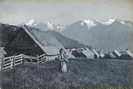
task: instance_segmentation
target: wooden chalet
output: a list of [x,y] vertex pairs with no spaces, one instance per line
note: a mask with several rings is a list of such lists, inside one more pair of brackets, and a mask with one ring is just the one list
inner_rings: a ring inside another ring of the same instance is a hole
[[54,37],[46,32],[47,31],[42,31],[38,29],[30,27],[26,25],[22,25],[24,26],[21,26],[17,33],[17,34],[13,41],[9,42],[7,46],[6,45],[6,50],[8,54],[8,56],[16,55],[21,54],[29,55],[33,56],[42,55],[40,54],[54,55],[58,54],[59,49],[64,47],[62,45],[55,37]]

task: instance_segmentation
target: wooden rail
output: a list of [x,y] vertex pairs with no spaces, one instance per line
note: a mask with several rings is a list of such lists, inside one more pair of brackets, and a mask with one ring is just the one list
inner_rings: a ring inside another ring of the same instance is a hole
[[58,58],[59,54],[51,55],[41,54],[43,55],[38,56],[37,58],[39,63],[41,63],[54,60],[57,58]]
[[17,66],[18,65],[23,64],[25,62],[37,62],[37,58],[35,57],[29,56],[22,54],[15,56],[5,57],[2,61],[2,70],[13,69],[13,67]]
[[41,63],[49,61],[55,60],[55,58],[58,58],[58,54],[56,55],[49,55],[43,54],[37,57],[28,56],[23,54],[19,54],[21,55],[14,56],[6,57],[2,60],[2,65],[1,63],[2,67],[1,65],[1,70],[5,70],[12,69],[16,66],[27,62],[30,63]]

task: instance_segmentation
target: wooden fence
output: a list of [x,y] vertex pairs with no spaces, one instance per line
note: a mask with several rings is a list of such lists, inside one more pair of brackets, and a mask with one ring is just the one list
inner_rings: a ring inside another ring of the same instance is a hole
[[37,57],[28,56],[23,54],[22,54],[15,56],[5,57],[2,61],[1,66],[1,70],[13,69],[15,66],[28,62],[29,63],[41,63],[54,60],[59,57],[57,56],[59,55],[49,55],[43,54]]
[[5,57],[2,61],[2,65],[1,63],[2,67],[2,70],[13,69],[13,67],[17,66],[18,65],[23,64],[25,62],[37,62],[37,59],[38,58],[29,56],[22,54],[15,56]]

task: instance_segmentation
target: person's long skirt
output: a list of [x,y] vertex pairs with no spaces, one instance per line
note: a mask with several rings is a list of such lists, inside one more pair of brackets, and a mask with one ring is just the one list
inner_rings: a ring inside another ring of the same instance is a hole
[[67,72],[67,66],[66,62],[61,62],[61,72]]

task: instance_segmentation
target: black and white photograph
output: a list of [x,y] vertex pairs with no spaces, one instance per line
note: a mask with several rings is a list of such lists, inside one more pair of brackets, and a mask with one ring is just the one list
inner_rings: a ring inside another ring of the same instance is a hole
[[0,89],[133,89],[133,0],[0,0]]

